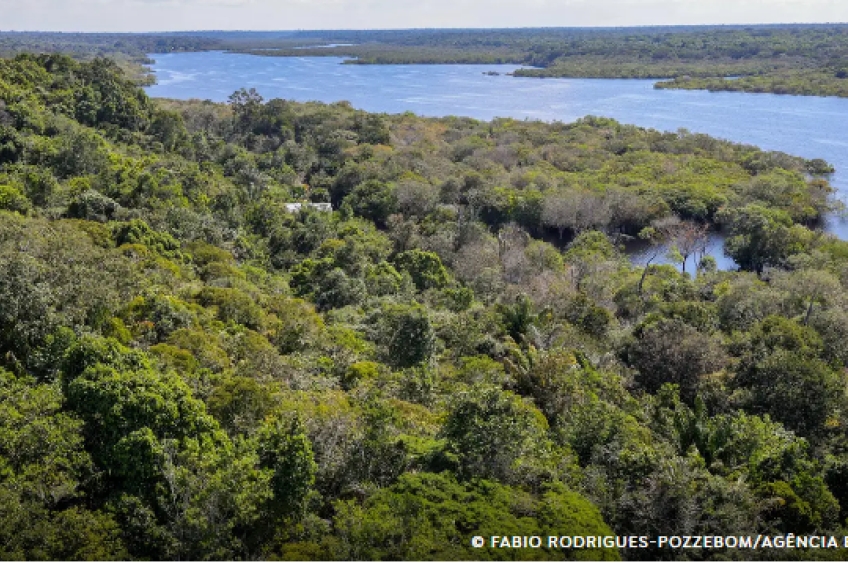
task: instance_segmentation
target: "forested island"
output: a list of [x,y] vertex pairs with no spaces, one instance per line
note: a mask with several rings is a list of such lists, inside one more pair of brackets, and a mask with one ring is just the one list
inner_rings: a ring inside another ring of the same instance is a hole
[[151,80],[145,69],[148,54],[219,50],[265,56],[322,56],[349,57],[348,64],[518,64],[530,67],[514,72],[517,77],[658,79],[657,87],[822,96],[848,97],[848,24],[793,25],[721,26],[684,26],[623,28],[460,29],[382,30],[353,31],[333,30],[262,32],[193,32],[142,34],[0,33],[0,57],[25,52],[67,53],[80,57],[109,56],[125,62],[124,67],[141,80]]
[[[278,39],[220,36],[230,50],[265,56],[350,56],[349,64],[419,64],[472,63],[479,64],[512,63],[536,67],[516,71],[514,76],[552,78],[623,78],[664,79],[657,87],[848,97],[848,25],[776,25],[772,26],[731,26],[559,29],[345,31],[302,32],[295,38]],[[351,43],[332,48],[307,48],[312,43]],[[292,48],[298,38],[305,46]]]
[[[413,559],[720,559],[846,557],[843,551],[696,549],[475,549],[472,536],[844,534],[848,507],[848,301],[848,244],[815,229],[820,217],[832,207],[827,164],[684,132],[662,133],[591,116],[572,124],[368,114],[348,105],[267,101],[249,89],[234,93],[229,104],[151,100],[112,60],[81,62],[62,55],[21,55],[0,61],[0,555],[13,559]],[[697,270],[670,265],[633,266],[620,249],[631,238],[679,260],[699,254]],[[722,228],[739,271],[718,271],[702,245],[708,229]]]

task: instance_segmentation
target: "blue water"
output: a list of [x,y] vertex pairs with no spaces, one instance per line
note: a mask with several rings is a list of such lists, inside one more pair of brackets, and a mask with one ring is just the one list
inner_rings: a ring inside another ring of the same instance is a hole
[[[651,80],[535,79],[505,76],[520,67],[511,65],[345,65],[336,57],[311,57],[283,58],[207,52],[152,55],[158,84],[147,89],[150,96],[183,99],[198,98],[225,102],[230,94],[243,87],[256,89],[266,98],[331,102],[346,100],[358,108],[374,112],[401,113],[407,111],[426,116],[461,115],[487,120],[497,117],[569,122],[587,115],[604,116],[645,127],[671,131],[682,129],[809,158],[822,158],[834,164],[838,171],[829,179],[844,200],[848,198],[848,99],[654,89]],[[826,229],[848,240],[848,221],[840,217],[829,217]],[[489,71],[500,72],[500,76],[484,75]],[[723,258],[721,266],[731,265]]]

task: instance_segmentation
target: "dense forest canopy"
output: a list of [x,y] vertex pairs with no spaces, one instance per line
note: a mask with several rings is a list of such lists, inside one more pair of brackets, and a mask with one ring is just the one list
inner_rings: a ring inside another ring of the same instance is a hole
[[[368,114],[345,104],[298,104],[239,90],[224,104],[151,100],[107,58],[80,63],[62,55],[21,55],[0,66],[0,557],[20,559],[487,559],[750,558],[752,553],[717,547],[682,553],[653,546],[645,550],[472,549],[475,535],[842,534],[848,511],[848,400],[846,396],[848,244],[814,229],[819,217],[830,208],[829,165],[688,133],[661,133],[591,116],[572,124]],[[696,272],[672,266],[633,267],[619,247],[628,237],[638,237],[680,260],[699,255]],[[742,269],[720,272],[701,245],[708,227],[727,231],[726,251]],[[331,203],[333,211],[289,211],[290,203]],[[764,552],[757,556],[809,558],[810,552]]]
[[28,52],[62,52],[81,57],[110,56],[135,63],[134,73],[144,76],[138,64],[146,62],[146,54],[188,51],[225,50],[267,56],[346,56],[351,64],[511,63],[537,67],[518,70],[516,76],[528,77],[637,78],[664,79],[657,87],[830,96],[848,96],[848,24],[798,25],[637,27],[629,28],[456,29],[256,32],[192,32],[149,34],[0,33],[0,56]]
[[201,37],[188,34],[139,34],[117,33],[69,33],[47,32],[21,32],[5,31],[0,33],[0,52],[5,56],[21,53],[38,52],[63,52],[70,55],[83,56],[111,55],[117,53],[140,57],[150,53],[160,53],[178,51],[194,51],[215,48],[220,43],[213,38]]
[[218,42],[212,39],[192,36],[156,35],[144,34],[25,32],[0,32],[0,57],[8,58],[25,53],[62,53],[80,60],[90,60],[97,57],[108,57],[113,59],[139,83],[152,84],[154,80],[144,65],[152,62],[148,54],[159,53],[208,50],[218,47]]

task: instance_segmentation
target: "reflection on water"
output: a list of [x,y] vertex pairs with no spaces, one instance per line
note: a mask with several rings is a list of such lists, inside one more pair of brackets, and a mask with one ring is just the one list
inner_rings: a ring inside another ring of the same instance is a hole
[[[280,58],[208,52],[151,55],[159,84],[147,89],[151,96],[183,99],[196,98],[223,101],[238,88],[255,88],[267,98],[331,102],[346,100],[358,108],[374,112],[400,113],[410,111],[427,116],[459,115],[488,120],[497,117],[569,122],[587,115],[608,116],[627,123],[668,131],[687,130],[809,158],[823,158],[838,168],[830,180],[843,200],[848,196],[848,148],[843,133],[848,121],[848,99],[696,91],[656,90],[650,80],[535,79],[506,76],[519,67],[514,65],[344,65],[342,59],[331,57]],[[830,216],[825,228],[848,240],[848,220]],[[715,244],[717,262],[732,265]]]
[[[722,233],[711,232],[706,245],[706,255],[710,255],[716,260],[717,266],[720,270],[733,270],[739,268],[734,260],[724,254],[723,247],[725,238]],[[629,239],[624,245],[626,251],[634,264],[645,265],[650,258],[655,255],[657,250],[645,241],[637,239]],[[671,264],[676,266],[680,269],[681,264],[668,258],[668,247],[662,247],[651,264]],[[700,256],[691,255],[687,258],[685,271],[694,274],[697,270],[698,263]]]
[[[326,49],[339,47],[343,47],[354,46],[354,43],[329,43],[331,44],[319,45],[302,46],[292,47],[296,50],[317,49]],[[273,48],[268,50],[274,50]]]

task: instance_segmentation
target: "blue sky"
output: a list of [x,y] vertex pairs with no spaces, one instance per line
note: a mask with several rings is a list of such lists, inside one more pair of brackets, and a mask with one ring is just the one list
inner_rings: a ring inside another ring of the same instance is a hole
[[435,0],[0,0],[0,30],[115,31],[146,31],[220,29],[253,29],[260,30],[443,27],[623,26],[634,25],[816,22],[848,22],[848,0]]

